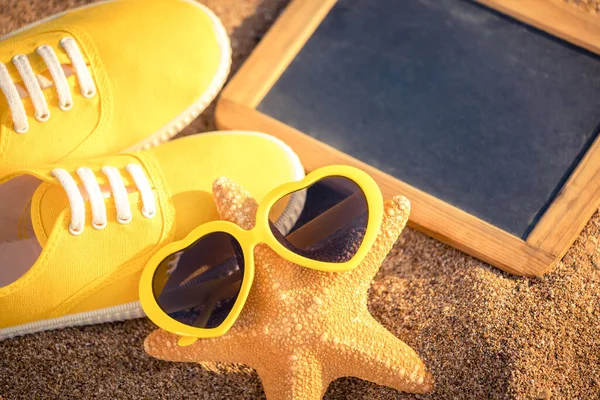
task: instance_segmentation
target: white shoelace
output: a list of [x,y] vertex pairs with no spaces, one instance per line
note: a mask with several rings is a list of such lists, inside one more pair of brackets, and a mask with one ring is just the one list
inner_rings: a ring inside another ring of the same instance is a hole
[[[40,122],[45,122],[51,117],[41,84],[46,79],[35,74],[27,57],[22,54],[14,56],[12,61],[22,78],[26,89],[32,100],[35,111],[35,119]],[[5,64],[0,61],[0,89],[6,97],[11,114],[15,132],[22,134],[28,132],[29,126],[25,108],[22,101],[18,86],[13,81]],[[58,107],[65,112],[73,107],[73,101],[65,72],[52,47],[43,44],[35,50],[46,64],[50,73],[59,98]],[[80,86],[81,94],[88,99],[96,94],[96,87],[80,50],[74,39],[70,37],[65,37],[60,41],[60,45],[66,52],[71,62]]]
[[[69,232],[73,235],[79,235],[84,231],[85,219],[85,202],[80,189],[74,179],[65,169],[53,169],[52,174],[59,182],[66,192],[70,205],[72,214]],[[81,167],[76,172],[83,184],[89,200],[92,212],[92,226],[96,229],[104,229],[107,224],[107,214],[104,200],[105,196],[102,192],[92,169]],[[127,190],[118,169],[114,167],[106,166],[101,171],[108,179],[111,193],[115,203],[118,223],[125,224],[131,222],[132,216]],[[140,165],[130,164],[125,167],[131,176],[141,196],[143,206],[142,211],[143,216],[147,218],[153,218],[156,214],[155,198],[147,177]]]

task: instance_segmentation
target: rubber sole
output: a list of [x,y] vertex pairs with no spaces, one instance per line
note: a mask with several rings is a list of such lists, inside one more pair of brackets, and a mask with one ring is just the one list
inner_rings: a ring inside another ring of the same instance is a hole
[[0,341],[14,337],[50,330],[60,329],[64,328],[127,320],[131,319],[140,318],[145,316],[139,301],[113,307],[82,313],[68,315],[61,317],[47,320],[43,320],[17,326],[0,329]]

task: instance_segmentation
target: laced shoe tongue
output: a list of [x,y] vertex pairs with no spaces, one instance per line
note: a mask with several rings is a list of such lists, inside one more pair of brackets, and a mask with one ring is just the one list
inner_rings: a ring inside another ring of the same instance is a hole
[[[104,166],[101,173],[107,177],[99,183],[93,171],[88,168],[78,168],[76,174],[82,182],[77,182],[66,169],[55,169],[50,173],[56,180],[46,180],[35,190],[31,202],[31,219],[36,237],[41,245],[45,245],[58,220],[63,216],[66,209],[71,211],[65,218],[70,218],[69,233],[76,235],[82,232],[86,224],[102,230],[107,223],[106,206],[106,199],[113,198],[114,208],[110,209],[110,218],[115,217],[120,223],[127,224],[131,219],[131,204],[142,203],[141,215],[146,218],[153,218],[156,214],[156,205],[152,187],[144,170],[138,163],[134,162],[126,165],[125,169],[131,178],[126,179],[116,167]],[[134,158],[130,156],[119,155],[112,158]],[[104,161],[110,161],[110,157]]]
[[[49,72],[46,71],[45,73],[36,75],[39,84],[41,89],[44,90],[50,88],[54,86],[54,82],[53,82]],[[22,82],[14,83],[21,99],[25,98],[30,97],[29,93]],[[61,65],[61,66],[67,79],[75,75],[74,68],[70,65],[65,65]]]
[[[18,36],[12,37],[8,37],[0,42],[0,61],[5,63],[14,82],[22,82],[22,78],[15,67],[12,62],[12,58],[19,54],[27,55],[34,71],[37,73],[47,72],[48,68],[42,60],[36,53],[38,47],[44,44],[49,45],[54,49],[60,64],[67,65],[71,64],[71,61],[66,53],[59,44],[60,40],[69,35],[62,31],[55,31],[29,37]],[[84,53],[83,55],[85,62],[89,64],[87,57]]]

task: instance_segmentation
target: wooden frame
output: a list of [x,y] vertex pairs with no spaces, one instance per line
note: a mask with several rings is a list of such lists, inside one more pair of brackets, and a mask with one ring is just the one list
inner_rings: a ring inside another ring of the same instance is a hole
[[[293,0],[222,93],[216,112],[216,122],[220,129],[246,129],[266,132],[287,142],[299,155],[307,171],[331,164],[346,164],[360,167],[372,175],[381,187],[385,198],[401,193],[411,200],[412,210],[409,225],[469,254],[510,273],[531,276],[538,276],[549,270],[560,260],[577,237],[590,217],[600,205],[600,136],[593,144],[526,240],[521,239],[397,179],[256,110],[259,104],[338,0]],[[578,11],[570,6],[550,0],[476,0],[481,3],[600,55],[600,18]]]

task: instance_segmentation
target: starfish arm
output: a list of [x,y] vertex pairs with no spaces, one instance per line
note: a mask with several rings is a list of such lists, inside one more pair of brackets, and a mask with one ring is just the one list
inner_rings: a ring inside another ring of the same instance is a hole
[[365,322],[357,324],[345,338],[335,339],[337,343],[335,354],[338,360],[335,364],[335,377],[351,376],[394,388],[401,391],[413,393],[427,393],[433,388],[434,380],[432,374],[427,369],[415,351],[383,327],[370,314],[362,318]]
[[220,361],[224,362],[243,363],[248,360],[246,360],[243,342],[236,340],[236,335],[229,333],[220,337],[208,339],[200,339],[191,345],[182,347],[178,345],[179,336],[165,331],[160,328],[151,333],[146,339],[144,343],[145,351],[150,355],[156,358],[167,361],[188,362]]
[[317,358],[306,355],[295,356],[295,355],[268,365],[264,364],[256,368],[261,379],[267,400],[321,400],[331,380],[324,372],[321,364]]
[[244,229],[252,229],[256,221],[256,214],[258,207],[257,201],[252,197],[245,188],[228,178],[223,177],[214,181],[213,186],[213,197],[221,219],[234,223]]
[[348,280],[357,285],[357,290],[367,290],[370,286],[372,280],[395,243],[407,223],[410,210],[410,202],[404,196],[397,196],[384,202],[384,215],[380,229],[374,244],[368,254],[358,267],[346,274],[340,275],[340,279]]

